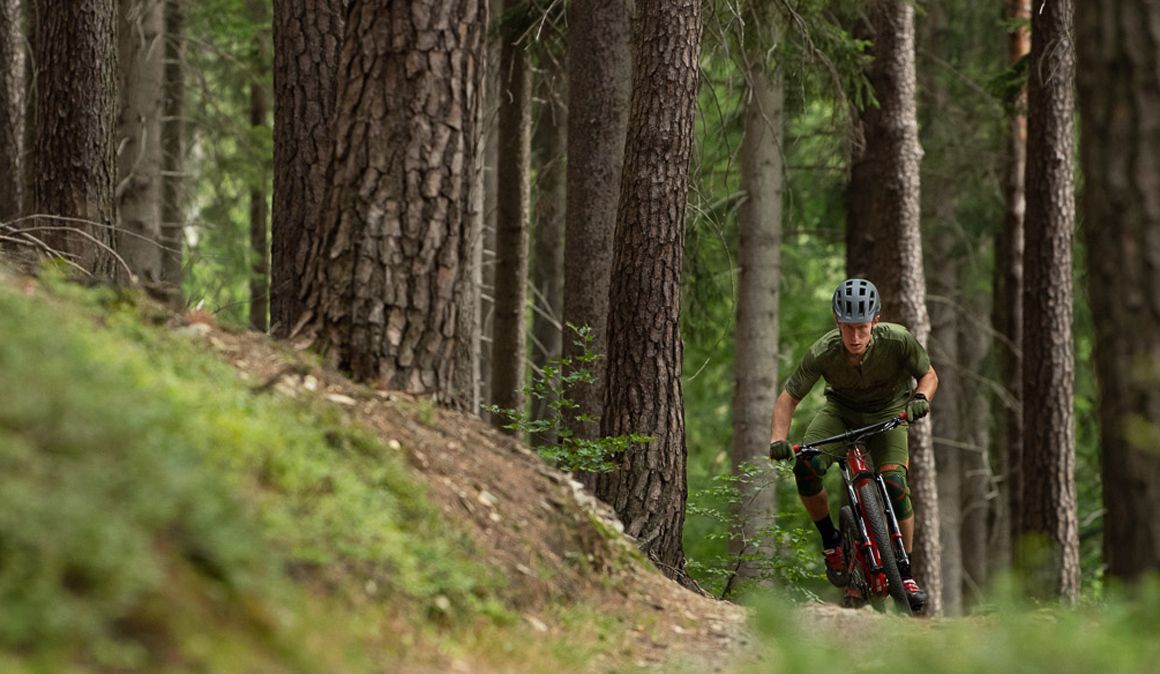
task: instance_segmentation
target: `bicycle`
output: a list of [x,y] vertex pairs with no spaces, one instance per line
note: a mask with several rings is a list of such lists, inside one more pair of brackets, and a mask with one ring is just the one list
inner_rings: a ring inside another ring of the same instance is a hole
[[[906,615],[913,614],[902,580],[901,568],[909,568],[909,558],[905,550],[899,525],[883,479],[874,466],[864,444],[866,438],[895,428],[906,422],[906,411],[899,416],[804,445],[793,444],[794,454],[806,459],[821,453],[834,457],[840,468],[847,495],[847,503],[840,508],[839,521],[843,550],[848,566],[849,582],[846,587],[845,605],[857,607],[869,602],[882,609],[881,603],[888,597],[892,598],[897,609]],[[821,446],[840,442],[847,443],[845,455],[824,451]]]

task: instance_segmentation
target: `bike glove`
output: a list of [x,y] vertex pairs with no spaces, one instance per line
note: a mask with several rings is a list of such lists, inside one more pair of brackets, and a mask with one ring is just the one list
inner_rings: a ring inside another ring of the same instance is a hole
[[770,443],[769,455],[771,460],[781,460],[783,461],[792,459],[794,455],[792,447],[787,440],[781,439]]
[[907,420],[912,422],[917,421],[928,415],[930,409],[930,405],[924,394],[920,393],[916,393],[914,397],[907,405]]

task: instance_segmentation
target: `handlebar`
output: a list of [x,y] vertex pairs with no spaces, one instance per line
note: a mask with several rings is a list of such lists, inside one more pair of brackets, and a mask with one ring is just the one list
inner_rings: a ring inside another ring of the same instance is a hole
[[818,453],[822,451],[820,446],[841,442],[855,441],[873,435],[891,430],[907,421],[907,414],[904,410],[896,417],[863,427],[850,430],[844,433],[815,441],[807,445],[795,444],[792,447],[795,455],[805,452]]

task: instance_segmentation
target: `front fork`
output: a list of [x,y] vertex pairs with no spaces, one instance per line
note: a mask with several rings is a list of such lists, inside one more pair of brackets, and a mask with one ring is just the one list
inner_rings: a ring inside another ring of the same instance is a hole
[[890,535],[894,545],[896,558],[900,571],[905,578],[910,576],[910,561],[906,551],[899,524],[887,489],[882,474],[875,473],[875,478],[879,488],[887,518],[887,523]]

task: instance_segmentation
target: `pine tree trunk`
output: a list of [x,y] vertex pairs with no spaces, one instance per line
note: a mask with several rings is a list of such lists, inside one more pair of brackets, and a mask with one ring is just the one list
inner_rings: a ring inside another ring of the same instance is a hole
[[1155,4],[1136,0],[1114,0],[1101,3],[1081,3],[1077,8],[1080,101],[1083,130],[1081,153],[1085,185],[1083,202],[1090,301],[1096,330],[1095,361],[1098,377],[1104,516],[1104,559],[1109,577],[1134,581],[1160,567],[1160,395],[1160,165],[1155,153],[1160,137],[1160,124],[1155,111],[1160,108],[1160,63],[1156,49],[1160,10]]
[[[962,451],[962,472],[963,476],[961,505],[962,590],[964,609],[983,600],[982,594],[989,580],[992,551],[989,541],[995,510],[994,476],[988,457],[991,420],[991,396],[976,373],[982,370],[991,346],[992,337],[970,321],[961,321],[958,338],[961,367],[967,375],[962,378],[962,436],[957,439],[966,444]],[[981,321],[988,313],[983,303],[977,301],[968,306],[968,310]]]
[[606,394],[601,429],[605,435],[648,434],[656,439],[650,443],[630,446],[620,459],[618,471],[598,476],[597,495],[615,508],[629,534],[635,537],[642,550],[670,577],[684,578],[684,558],[681,538],[687,492],[682,376],[683,346],[680,335],[680,291],[689,163],[692,151],[701,35],[701,9],[700,0],[642,0],[637,3],[638,20],[634,27],[633,56],[635,68],[611,281]]
[[163,115],[161,127],[162,163],[162,199],[160,232],[162,248],[161,279],[180,303],[182,276],[184,233],[184,198],[183,179],[185,147],[184,100],[184,78],[185,48],[183,0],[166,0],[165,12],[165,56],[163,98]]
[[119,0],[118,33],[121,85],[119,125],[118,170],[116,193],[120,229],[117,239],[117,250],[140,282],[159,283],[161,276],[160,224],[161,216],[161,137],[162,93],[164,74],[164,4],[162,0]]
[[303,312],[302,279],[306,272],[307,256],[318,233],[327,194],[327,175],[333,143],[333,122],[335,114],[337,72],[342,36],[342,2],[338,0],[275,0],[273,16],[274,66],[274,166],[271,230],[270,317],[272,334],[283,338],[290,333]]
[[[925,304],[925,284],[919,223],[919,165],[923,153],[918,141],[915,102],[915,70],[913,6],[905,0],[873,0],[867,9],[868,23],[861,29],[874,40],[874,60],[866,72],[880,105],[862,110],[859,121],[863,145],[853,158],[850,180],[847,231],[847,275],[868,277],[877,284],[883,297],[883,319],[905,324],[920,342],[926,344],[931,327]],[[929,422],[923,421],[910,426],[910,460],[909,477],[915,509],[916,525],[912,570],[929,595],[928,612],[941,613],[940,543],[936,472]]]
[[24,89],[24,48],[20,24],[20,0],[0,0],[0,223],[12,220],[20,214],[22,160],[21,162]]
[[[539,110],[533,141],[537,166],[536,201],[532,286],[535,291],[533,302],[536,309],[533,315],[533,363],[542,369],[549,361],[561,358],[564,334],[562,329],[564,245],[567,110],[564,104],[564,72],[554,55],[545,55],[541,60]],[[531,414],[534,419],[549,418],[552,399],[548,397],[531,400]],[[542,437],[535,439],[536,444],[552,442],[555,438]]]
[[[565,248],[564,321],[577,326],[588,326],[592,331],[591,351],[604,357],[608,354],[609,287],[612,264],[613,239],[617,218],[632,79],[629,12],[624,0],[573,0],[568,9],[569,63]],[[600,359],[589,365],[595,381],[590,385],[577,387],[572,395],[580,413],[593,419],[588,422],[572,421],[570,429],[582,438],[597,438],[604,407],[606,359]],[[564,340],[564,356],[579,355],[572,339]],[[591,476],[584,476],[589,486],[595,485]]]
[[[778,365],[780,253],[785,166],[782,152],[784,132],[784,78],[780,64],[772,71],[763,49],[751,43],[748,47],[747,88],[743,138],[740,148],[741,185],[745,196],[738,213],[740,240],[738,248],[739,281],[737,306],[735,380],[732,423],[733,431],[731,455],[734,473],[739,480],[738,528],[730,551],[736,555],[756,555],[768,560],[773,554],[773,541],[767,536],[776,510],[776,478],[767,459],[770,414],[777,393]],[[737,569],[738,580],[756,579],[759,567],[743,559]],[[779,31],[771,42],[780,44]]]
[[[505,0],[499,72],[500,87],[498,165],[497,225],[495,271],[494,316],[491,351],[491,402],[502,409],[522,410],[524,406],[524,379],[526,354],[526,308],[528,273],[528,231],[530,200],[531,74],[526,50],[518,42],[527,26],[526,0]],[[502,416],[495,416],[492,423],[500,427],[508,423]]]
[[1028,123],[1025,240],[1023,415],[1025,429],[1020,527],[1021,566],[1030,572],[1029,588],[1034,594],[1074,601],[1079,589],[1078,538],[1075,483],[1074,360],[1071,329],[1073,300],[1072,279],[1072,231],[1075,217],[1073,163],[1074,49],[1072,38],[1072,0],[1034,0],[1028,90]]
[[[995,348],[998,355],[1004,395],[998,399],[998,408],[1002,410],[1001,427],[996,448],[996,465],[1001,466],[1006,478],[1000,483],[1002,496],[995,534],[991,537],[997,568],[1010,567],[1012,544],[1020,526],[1022,483],[1023,420],[1022,415],[1022,370],[1023,272],[1026,146],[1027,138],[1026,93],[1025,89],[1016,98],[1011,116],[1004,196],[1006,208],[1003,226],[995,238],[994,300],[992,320],[996,333]],[[1008,49],[1010,64],[1015,65],[1030,52],[1030,34],[1028,28],[1020,27],[1009,32]],[[1031,0],[1007,0],[1006,13],[1009,18],[1030,21]]]
[[490,403],[492,375],[491,352],[495,303],[495,260],[499,185],[497,175],[499,147],[498,112],[500,103],[499,68],[500,42],[495,24],[504,0],[488,0],[489,12],[492,22],[487,32],[487,66],[483,115],[484,154],[482,178],[483,196],[483,228],[479,252],[480,266],[480,386],[482,399]]
[[339,73],[331,189],[320,238],[311,254],[304,332],[313,336],[329,362],[349,372],[357,379],[416,394],[433,394],[446,403],[467,407],[473,395],[465,386],[471,363],[471,337],[462,327],[471,323],[471,265],[475,241],[473,188],[479,139],[478,110],[483,71],[483,32],[487,12],[480,0],[461,0],[451,3],[428,0],[388,4],[355,0],[347,11]]
[[963,369],[958,340],[960,327],[957,304],[953,298],[957,298],[962,270],[958,261],[962,251],[956,250],[957,229],[945,223],[954,221],[945,211],[948,205],[953,207],[952,197],[938,206],[932,227],[929,287],[932,298],[929,311],[931,324],[930,352],[932,363],[939,375],[938,401],[930,422],[937,471],[938,503],[941,551],[942,609],[945,616],[956,616],[962,613],[962,579],[963,573],[961,541],[962,519],[963,448]]
[[[250,286],[250,328],[264,333],[268,330],[269,302],[269,284],[270,264],[268,240],[268,219],[267,192],[258,184],[250,189],[250,247],[251,263]],[[261,81],[257,79],[250,84],[250,125],[256,128],[264,127],[266,123],[267,109],[266,95]],[[259,50],[255,60],[259,77],[264,75],[265,64]],[[261,172],[259,180],[264,183],[265,172]]]
[[74,264],[99,277],[113,277],[114,182],[116,171],[114,140],[118,102],[115,0],[35,0],[29,7],[29,38],[36,85],[31,93],[31,143],[25,183],[28,213],[77,219],[85,222],[65,221],[52,217],[35,218],[25,223],[27,231]]

